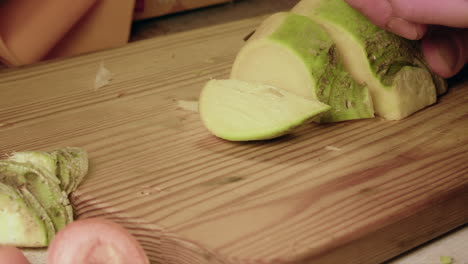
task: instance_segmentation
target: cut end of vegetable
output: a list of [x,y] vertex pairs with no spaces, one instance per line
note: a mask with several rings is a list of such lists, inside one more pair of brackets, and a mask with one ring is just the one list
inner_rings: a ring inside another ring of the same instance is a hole
[[[316,99],[314,82],[307,68],[297,55],[296,57],[293,52],[280,44],[266,40],[257,40],[246,45],[239,54],[236,60],[231,73],[231,78],[252,82],[258,82],[279,87],[288,87],[287,90],[301,96],[312,99]],[[271,74],[276,72],[278,74]]]
[[374,117],[374,108],[372,99],[367,85],[356,82],[346,70],[343,64],[343,60],[334,43],[326,31],[317,23],[305,16],[292,13],[283,12],[274,14],[265,20],[238,54],[232,68],[231,78],[256,83],[260,83],[279,87],[297,95],[310,99],[315,99],[330,106],[331,110],[322,116],[318,122],[325,123],[368,118]]
[[[431,74],[425,69],[415,67],[405,66],[397,73],[393,82],[394,86],[396,101],[399,104],[393,108],[387,110],[387,119],[392,120],[400,120],[409,116],[418,111],[436,103],[437,99],[437,95]],[[391,106],[390,101],[387,105]],[[383,97],[381,100],[385,100]]]
[[43,222],[34,210],[23,200],[18,192],[13,188],[0,182],[0,245],[8,245],[26,247],[42,247],[47,246],[48,242],[47,231]]
[[303,98],[287,91],[283,89],[267,85],[236,80],[210,80],[205,86],[200,96],[200,113],[203,123],[210,132],[218,137],[232,141],[248,141],[272,139],[286,134],[290,132],[295,128],[317,117],[331,108],[327,105],[316,100]]
[[[328,42],[322,39],[315,41],[318,35],[313,32],[306,32],[317,28],[318,26],[304,17],[284,12],[280,12],[273,15],[266,19],[256,31],[252,37],[240,51],[236,57],[231,72],[230,78],[249,82],[266,84],[281,88],[309,99],[318,99],[315,92],[316,86],[316,80],[315,76],[319,76],[323,70],[320,69],[326,61],[327,54],[318,52],[319,48],[324,45],[326,50]],[[314,72],[314,65],[317,69]]]

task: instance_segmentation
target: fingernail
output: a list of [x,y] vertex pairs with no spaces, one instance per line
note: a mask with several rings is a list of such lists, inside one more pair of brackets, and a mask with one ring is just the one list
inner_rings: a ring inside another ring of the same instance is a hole
[[417,40],[421,38],[424,34],[426,30],[426,27],[422,25],[412,23],[405,20],[401,18],[395,17],[393,17],[387,22],[386,27],[388,30],[396,34],[408,39],[413,40]]

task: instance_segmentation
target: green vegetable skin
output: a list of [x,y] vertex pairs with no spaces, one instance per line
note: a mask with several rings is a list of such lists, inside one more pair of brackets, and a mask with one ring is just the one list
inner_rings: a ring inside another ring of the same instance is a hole
[[231,73],[231,79],[268,84],[310,99],[317,99],[326,104],[330,105],[331,109],[321,117],[320,122],[333,122],[374,117],[374,113],[372,101],[366,85],[356,83],[345,70],[341,58],[332,40],[320,26],[305,16],[285,12],[275,14],[265,20],[255,33],[241,50],[235,60]]
[[453,263],[453,259],[451,257],[447,256],[441,256],[440,259],[441,264],[451,264]]
[[74,191],[87,173],[88,169],[88,157],[87,152],[82,149],[78,148],[64,148],[66,149],[61,149],[51,152],[57,156],[58,166],[59,172],[57,174],[61,181],[61,185],[63,190],[68,194]]
[[15,190],[15,189],[0,182],[0,244],[5,245],[13,245],[27,247],[39,247],[47,244],[48,240],[48,234],[44,223],[36,212],[24,200]]
[[[25,206],[21,213],[14,215],[5,211],[0,220],[8,221],[16,217],[18,225],[10,230],[4,230],[0,234],[0,244],[6,244],[16,246],[29,246],[34,247],[47,246],[55,234],[62,229],[69,223],[73,221],[73,211],[68,198],[68,194],[75,190],[87,172],[88,167],[87,152],[79,148],[66,148],[51,152],[31,151],[14,153],[9,159],[0,161],[0,182],[4,187],[0,189],[0,195],[3,195],[2,205],[6,208],[13,208],[22,202]],[[22,231],[32,229],[42,230],[45,238],[38,234],[29,236],[21,240]],[[64,185],[63,171],[68,173],[68,183]],[[37,228],[32,225],[40,225]],[[4,222],[0,222],[2,226]]]
[[50,152],[51,153],[40,151],[30,151],[14,153],[9,159],[10,160],[30,164],[39,169],[45,171],[43,175],[49,179],[57,183],[60,183],[61,189],[64,190],[67,195],[77,188],[77,184],[80,183],[83,178],[87,173],[88,167],[88,159],[87,152],[80,148],[75,148],[67,147],[69,148],[60,149]]
[[446,83],[440,78],[430,73],[415,42],[408,41],[377,27],[361,14],[353,9],[342,0],[302,0],[293,8],[291,12],[307,16],[325,28],[336,44],[345,61],[346,68],[359,83],[366,83],[369,87],[377,114],[389,120],[400,120],[436,102],[437,90],[442,93],[446,90]]
[[59,187],[59,185],[47,180],[47,179],[41,172],[26,164],[18,163],[11,161],[2,161],[0,164],[0,181],[13,187],[18,189],[25,188],[30,192],[50,217],[54,225],[55,230],[60,230],[67,224],[71,216],[68,213],[66,207],[70,205],[68,199]]
[[320,114],[329,110],[331,108],[315,99],[307,99],[284,90],[268,85],[251,83],[237,80],[211,80],[205,86],[200,97],[200,112],[201,118],[206,127],[215,135],[226,140],[237,141],[242,141],[263,140],[278,137],[287,133],[296,127],[310,120]]

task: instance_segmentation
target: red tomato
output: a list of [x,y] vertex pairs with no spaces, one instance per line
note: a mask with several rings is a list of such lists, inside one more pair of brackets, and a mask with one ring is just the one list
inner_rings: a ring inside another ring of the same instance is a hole
[[30,263],[23,254],[20,250],[15,247],[9,246],[0,246],[0,264],[30,264]]
[[143,249],[134,237],[125,229],[121,226],[105,219],[94,218],[75,221],[68,225],[57,234],[50,245],[48,251],[48,264],[126,264],[130,263],[135,264],[149,264],[149,261]]

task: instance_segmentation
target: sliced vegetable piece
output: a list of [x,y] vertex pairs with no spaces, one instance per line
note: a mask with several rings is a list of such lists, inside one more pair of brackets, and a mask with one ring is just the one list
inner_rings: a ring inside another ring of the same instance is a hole
[[58,184],[50,181],[38,170],[24,163],[19,163],[12,161],[0,161],[0,182],[7,184],[19,190],[23,188],[27,189],[46,212],[54,224],[55,231],[60,230],[73,220],[73,215],[69,215],[69,211],[66,207],[71,207],[70,203],[66,194],[62,192]]
[[68,147],[49,152],[39,151],[27,151],[14,153],[7,159],[21,163],[26,163],[36,168],[34,169],[43,171],[43,175],[48,177],[51,180],[57,183],[60,183],[61,188],[65,191],[67,195],[76,189],[87,173],[88,169],[88,154],[84,149],[75,147]]
[[50,245],[48,251],[48,264],[73,264],[75,263],[88,264],[98,263],[103,264],[122,264],[126,263],[139,264],[149,264],[149,261],[144,251],[138,242],[126,229],[119,225],[108,220],[96,218],[89,219],[77,220],[70,224],[64,229],[59,232]]
[[[442,85],[441,79],[432,76],[425,63],[416,42],[411,42],[377,27],[361,14],[346,4],[344,0],[302,0],[293,8],[292,12],[307,16],[325,28],[336,44],[344,59],[347,69],[359,83],[368,84],[377,114],[389,120],[400,120],[423,108],[435,103],[437,94],[435,84]],[[441,93],[445,87],[439,87]]]
[[[42,247],[48,245],[48,234],[44,223],[37,214],[23,199],[15,190],[15,189],[0,182],[0,245],[8,245],[22,247]],[[0,257],[0,264],[2,260]]]
[[52,240],[55,235],[56,231],[54,224],[51,218],[47,213],[47,212],[42,206],[36,199],[33,195],[26,187],[27,186],[22,186],[18,189],[22,197],[24,197],[24,201],[26,201],[29,207],[33,209],[44,223],[46,228],[47,234],[47,243],[49,244]]
[[329,105],[332,109],[319,121],[324,122],[333,122],[374,117],[374,110],[372,100],[365,83],[360,84],[355,81],[345,69],[340,55],[337,51],[332,40],[321,26],[304,16],[283,12],[272,15],[264,21],[248,41],[238,54],[231,71],[231,78],[251,82],[256,82],[271,85],[310,99],[316,99]]
[[0,264],[30,264],[30,263],[24,255],[18,248],[11,246],[0,246]]
[[22,152],[15,152],[7,159],[21,163],[25,163],[34,166],[35,168],[43,171],[43,175],[49,177],[50,180],[58,183],[61,181],[56,177],[57,165],[57,157],[53,153],[49,153],[41,151],[26,151]]
[[235,80],[210,80],[204,87],[200,96],[200,113],[202,121],[208,130],[215,135],[226,140],[237,141],[242,141],[263,140],[278,137],[286,134],[296,127],[309,121],[313,118],[322,113],[328,111],[330,107],[314,99],[306,99],[279,88],[272,86]]

